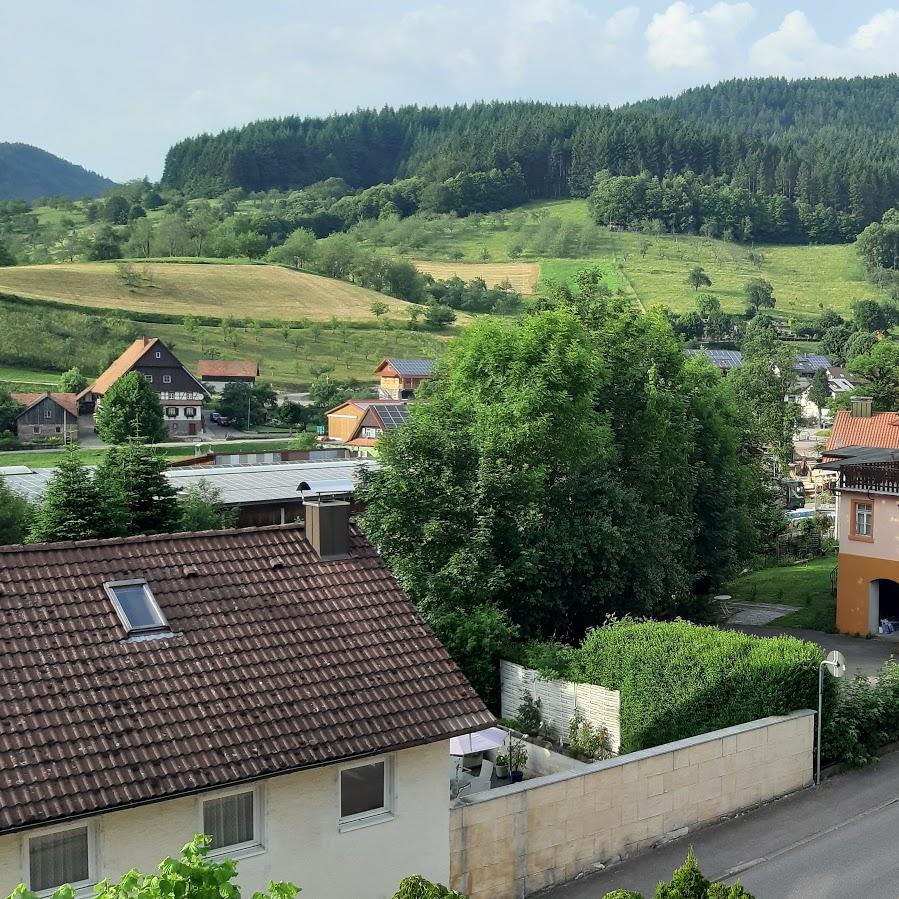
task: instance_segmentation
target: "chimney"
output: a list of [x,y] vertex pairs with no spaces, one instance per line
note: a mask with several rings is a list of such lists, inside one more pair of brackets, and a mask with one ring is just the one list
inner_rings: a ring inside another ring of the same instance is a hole
[[349,519],[350,503],[344,500],[322,499],[304,499],[306,538],[322,561],[329,561],[349,558]]
[[851,409],[850,414],[852,418],[870,418],[872,415],[872,403],[873,401],[871,397],[853,396],[851,399]]

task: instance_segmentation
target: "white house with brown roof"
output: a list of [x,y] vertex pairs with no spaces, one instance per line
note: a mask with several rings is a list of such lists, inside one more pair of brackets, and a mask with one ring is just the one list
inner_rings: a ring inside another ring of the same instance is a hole
[[387,899],[410,871],[444,883],[449,879],[448,739],[492,724],[492,717],[371,546],[348,521],[347,502],[307,501],[305,527],[295,525],[0,548],[0,896],[23,881],[39,894],[68,882],[88,896],[92,885],[137,867],[149,871],[201,831],[211,835],[214,853],[239,861],[238,884],[247,896],[273,879],[295,881],[310,899],[340,897]]
[[204,359],[197,362],[197,372],[200,379],[205,386],[216,392],[222,392],[228,383],[245,383],[253,385],[259,375],[259,365],[253,361]]

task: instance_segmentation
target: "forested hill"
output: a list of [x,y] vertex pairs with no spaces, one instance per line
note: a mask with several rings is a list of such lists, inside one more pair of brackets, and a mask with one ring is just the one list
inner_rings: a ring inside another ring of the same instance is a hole
[[677,96],[641,101],[631,108],[671,113],[705,123],[772,136],[788,129],[800,132],[811,132],[832,127],[851,130],[868,129],[877,133],[893,132],[899,127],[899,75],[877,77],[788,79],[776,77],[737,79],[689,89]]
[[464,195],[471,185],[452,183],[453,203],[427,196],[422,207],[463,212],[509,206],[524,199],[589,194],[596,172],[606,169],[613,175],[649,174],[659,179],[690,170],[708,181],[715,179],[759,194],[777,196],[844,215],[859,229],[899,202],[899,78],[791,81],[776,78],[729,82],[688,92],[681,97],[616,109],[531,102],[477,104],[470,106],[366,110],[324,118],[288,118],[256,122],[239,129],[187,139],[170,149],[166,161],[163,183],[196,195],[210,195],[234,187],[255,190],[299,188],[335,176],[357,189],[401,179],[418,178],[416,190],[439,194],[446,179],[498,170],[507,176],[493,196],[466,203]]
[[86,196],[100,196],[114,185],[112,181],[80,166],[69,162],[39,148],[19,143],[0,143],[0,199],[18,199],[30,201],[38,197],[61,196],[77,199]]

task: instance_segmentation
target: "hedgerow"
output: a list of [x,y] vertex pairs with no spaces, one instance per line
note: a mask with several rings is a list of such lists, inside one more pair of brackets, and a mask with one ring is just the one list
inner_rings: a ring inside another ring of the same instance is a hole
[[[524,648],[521,660],[545,674],[559,676],[572,681],[597,684],[621,692],[621,752],[635,751],[773,715],[782,715],[801,708],[817,708],[818,667],[824,655],[817,645],[790,637],[760,638],[684,622],[636,622],[626,619],[590,631],[579,649],[534,645]],[[834,686],[829,677],[826,684],[828,712],[833,704]]]

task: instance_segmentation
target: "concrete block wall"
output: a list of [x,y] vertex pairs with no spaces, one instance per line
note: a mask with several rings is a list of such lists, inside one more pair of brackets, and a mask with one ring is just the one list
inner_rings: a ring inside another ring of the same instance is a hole
[[767,718],[589,765],[584,768],[457,799],[450,814],[451,886],[472,899],[518,899],[572,879],[598,863],[608,863],[731,814],[812,784],[814,729],[814,712],[801,710],[788,716]]

